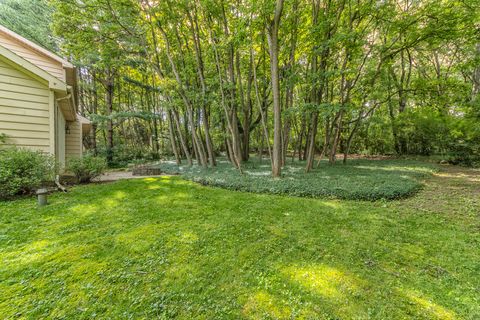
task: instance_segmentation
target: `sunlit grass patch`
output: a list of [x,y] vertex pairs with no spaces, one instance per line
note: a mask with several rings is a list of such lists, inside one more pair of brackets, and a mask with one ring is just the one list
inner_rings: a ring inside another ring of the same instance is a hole
[[279,301],[264,291],[258,292],[249,297],[247,303],[243,307],[243,314],[246,318],[255,319],[269,318],[274,319],[288,319],[290,316],[292,311],[290,309],[286,304]]
[[359,289],[358,280],[335,268],[322,265],[315,266],[291,266],[283,269],[282,272],[291,280],[299,284],[305,288],[328,298],[336,298],[334,299],[344,298],[348,299],[348,297],[357,293]]

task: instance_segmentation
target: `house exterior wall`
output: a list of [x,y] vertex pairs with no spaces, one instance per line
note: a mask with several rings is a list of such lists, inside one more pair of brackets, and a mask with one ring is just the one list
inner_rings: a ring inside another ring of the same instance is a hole
[[81,157],[82,155],[82,129],[81,124],[77,121],[72,122],[68,121],[67,124],[69,133],[66,134],[65,145],[66,143],[65,154],[67,163],[69,159]]
[[66,136],[66,122],[64,117],[62,113],[59,108],[57,103],[55,103],[55,139],[56,143],[55,146],[56,150],[55,151],[56,159],[61,168],[64,168],[66,163],[66,142],[65,144]]
[[65,71],[61,63],[55,60],[24,45],[20,42],[14,38],[0,31],[0,45],[1,45],[28,61],[35,65],[59,79],[65,82],[66,78]]
[[48,84],[16,69],[0,57],[0,133],[4,133],[8,136],[6,144],[19,146],[50,153],[54,153],[51,147],[54,143],[51,139],[51,127],[50,125],[52,116],[51,111],[53,109],[50,105],[52,100]]
[[53,154],[61,166],[65,166],[68,160],[75,157],[81,157],[83,149],[82,144],[82,125],[76,113],[75,104],[77,100],[76,89],[76,73],[72,64],[36,45],[0,25],[0,132],[7,135],[6,145],[18,146]]

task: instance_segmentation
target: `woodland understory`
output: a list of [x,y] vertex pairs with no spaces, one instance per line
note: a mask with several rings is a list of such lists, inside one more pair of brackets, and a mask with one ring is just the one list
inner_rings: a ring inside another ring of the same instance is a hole
[[[307,173],[324,158],[333,164],[340,153],[346,162],[349,154],[441,155],[454,162],[472,164],[479,159],[480,32],[478,0],[423,1],[403,0],[310,0],[269,1],[227,0],[159,1],[145,0],[30,0],[24,3],[43,5],[54,24],[33,36],[45,35],[53,49],[66,55],[77,65],[80,82],[80,112],[94,121],[92,133],[84,142],[92,153],[106,157],[111,166],[138,159],[175,158],[177,163],[197,164],[204,167],[215,166],[218,155],[226,155],[232,165],[240,170],[251,154],[265,155],[271,160],[272,176],[279,176],[288,156],[304,160]],[[14,19],[10,19],[10,28],[19,28]],[[24,13],[29,20],[38,13]]]

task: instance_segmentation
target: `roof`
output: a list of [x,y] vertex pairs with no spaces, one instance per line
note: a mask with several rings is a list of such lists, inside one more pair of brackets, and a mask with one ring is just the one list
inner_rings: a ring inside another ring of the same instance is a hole
[[59,56],[40,46],[27,39],[8,29],[0,24],[0,32],[2,32],[8,35],[9,36],[14,38],[23,44],[38,52],[47,56],[61,63],[64,68],[74,68],[73,64],[72,64],[66,60]]
[[23,69],[27,71],[34,76],[44,80],[48,82],[49,88],[58,91],[67,92],[67,85],[62,81],[30,62],[19,56],[13,52],[6,48],[0,45],[0,56],[2,56],[8,60],[15,65],[19,66]]
[[91,129],[92,128],[91,121],[88,119],[79,114],[77,114],[77,118],[81,125],[84,132],[89,132]]

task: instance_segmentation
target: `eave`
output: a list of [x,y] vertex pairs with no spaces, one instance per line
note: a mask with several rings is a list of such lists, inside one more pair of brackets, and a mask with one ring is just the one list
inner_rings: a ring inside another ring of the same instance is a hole
[[5,58],[7,63],[18,69],[19,68],[26,72],[35,78],[40,79],[47,82],[50,89],[59,92],[67,93],[67,84],[45,71],[28,61],[6,48],[0,45],[0,56]]

